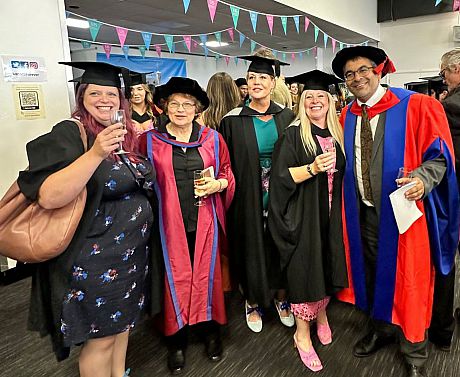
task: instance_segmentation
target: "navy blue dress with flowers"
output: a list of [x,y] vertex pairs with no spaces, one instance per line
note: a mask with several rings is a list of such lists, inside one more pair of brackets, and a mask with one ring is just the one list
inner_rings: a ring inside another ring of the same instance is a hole
[[[68,293],[64,299],[61,322],[61,329],[67,346],[82,343],[88,339],[104,337],[127,331],[134,327],[144,304],[144,281],[148,271],[148,240],[153,219],[152,209],[143,190],[139,188],[130,169],[122,161],[104,160],[96,173],[106,176],[102,199],[95,215],[94,220],[79,255],[72,268],[72,279]],[[144,166],[140,163],[130,165],[141,172]]]

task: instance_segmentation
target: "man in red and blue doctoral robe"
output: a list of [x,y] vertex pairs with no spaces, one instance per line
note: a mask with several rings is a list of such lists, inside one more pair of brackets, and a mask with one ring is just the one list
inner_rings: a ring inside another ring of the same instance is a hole
[[[339,294],[340,299],[354,304],[370,315],[370,332],[354,346],[354,355],[358,357],[369,356],[385,345],[398,339],[407,364],[407,376],[426,376],[424,365],[428,356],[426,332],[430,324],[432,310],[434,274],[447,274],[453,265],[458,239],[459,214],[458,191],[455,173],[452,141],[444,111],[440,103],[430,97],[401,89],[381,87],[380,80],[385,74],[394,71],[394,66],[384,51],[375,47],[359,46],[343,49],[337,54],[332,63],[335,74],[345,80],[348,88],[357,99],[342,111],[341,122],[344,127],[344,136],[347,165],[344,176],[343,201],[344,238],[350,286]],[[399,234],[389,197],[399,184],[406,184],[410,182],[414,185],[405,194],[407,200],[416,201],[417,208],[424,214],[403,233]],[[412,170],[411,177],[396,180],[400,166]]]

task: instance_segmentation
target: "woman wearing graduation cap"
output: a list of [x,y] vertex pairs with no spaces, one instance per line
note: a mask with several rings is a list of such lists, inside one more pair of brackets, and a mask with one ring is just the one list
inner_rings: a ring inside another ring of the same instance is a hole
[[250,61],[247,76],[248,89],[251,100],[249,105],[236,108],[227,114],[222,120],[220,129],[228,146],[236,181],[236,189],[235,198],[229,211],[229,220],[228,224],[230,248],[239,282],[243,290],[247,325],[253,332],[260,332],[262,328],[262,308],[269,306],[273,296],[270,289],[278,290],[275,304],[282,323],[289,327],[294,325],[294,319],[290,311],[282,290],[285,286],[279,267],[279,258],[271,236],[266,226],[268,205],[269,183],[273,149],[276,142],[295,116],[290,109],[281,107],[269,99],[275,84],[275,77],[280,75],[280,65],[287,65],[275,59],[255,55],[241,57]]
[[[66,120],[59,123],[48,133],[28,143],[29,170],[20,173],[18,183],[25,195],[45,208],[59,208],[75,198],[86,186],[87,194],[86,205],[77,230],[68,248],[58,257],[37,265],[33,276],[29,318],[29,328],[51,337],[58,361],[67,358],[71,346],[83,344],[79,358],[79,368],[81,377],[125,377],[125,361],[129,333],[136,323],[144,304],[145,278],[147,272],[150,237],[153,213],[149,200],[154,173],[151,163],[139,156],[136,135],[128,118],[125,131],[121,123],[111,124],[111,112],[123,108],[128,114],[129,106],[120,88],[120,68],[105,63],[89,62],[70,62],[65,64],[84,70],[76,96],[76,107],[72,115],[75,121]],[[85,152],[78,125],[79,120],[86,131],[88,148]],[[121,141],[128,154],[121,160],[115,153]]]
[[[297,326],[294,341],[303,362],[311,371],[322,370],[321,362],[312,345],[310,334],[310,322],[317,318],[317,333],[320,343],[326,345],[332,342],[332,334],[327,320],[326,309],[330,296],[347,286],[347,276],[344,249],[342,237],[341,204],[342,179],[345,162],[343,150],[343,133],[335,112],[335,103],[329,91],[329,85],[335,85],[337,80],[334,76],[315,70],[295,77],[296,82],[304,83],[305,87],[300,99],[299,113],[278,143],[274,156],[274,162],[271,179],[270,201],[268,222],[271,233],[280,253],[282,267],[287,272],[288,296]],[[335,140],[335,152],[330,144]]]
[[[153,253],[160,253],[164,259],[164,295],[163,328],[168,348],[168,367],[173,374],[180,373],[184,367],[189,327],[196,330],[204,342],[207,356],[212,361],[220,361],[222,352],[219,325],[226,323],[220,253],[220,246],[225,235],[225,213],[232,200],[234,192],[234,180],[227,148],[222,136],[215,130],[198,124],[194,119],[210,104],[206,93],[194,79],[173,76],[168,83],[157,88],[156,98],[162,105],[168,120],[160,123],[157,130],[153,130],[142,135],[141,142],[157,171],[156,191],[159,203],[159,232],[162,246],[154,248]],[[194,187],[194,171],[208,170],[204,186]],[[196,195],[201,197],[202,205],[198,206]]]
[[156,120],[153,111],[154,106],[153,99],[153,95],[146,81],[146,74],[142,73],[130,72],[131,85],[130,96],[130,106],[132,114],[131,117],[137,132],[141,133],[154,127]]

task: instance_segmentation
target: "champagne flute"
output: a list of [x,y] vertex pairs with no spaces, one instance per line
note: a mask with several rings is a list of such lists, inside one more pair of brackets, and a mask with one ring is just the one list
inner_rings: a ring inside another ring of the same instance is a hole
[[[325,151],[329,153],[334,153],[335,156],[336,154],[336,145],[335,147],[336,142],[334,138],[331,137],[327,139],[325,145]],[[336,161],[335,159],[332,168],[327,171],[327,172],[332,174],[338,171],[335,167]]]
[[197,195],[197,186],[201,186],[205,184],[206,182],[206,180],[203,174],[203,171],[201,170],[195,170],[194,173],[194,179],[195,193],[195,197],[197,200],[195,203],[196,206],[201,206],[205,205],[205,203],[200,196]]
[[[123,125],[123,129],[126,129],[126,117],[125,110],[121,109],[117,110],[114,110],[111,114],[111,124],[121,123]],[[122,144],[121,140],[119,143],[119,149],[115,152],[113,153],[118,154],[128,154],[129,152],[124,150]]]

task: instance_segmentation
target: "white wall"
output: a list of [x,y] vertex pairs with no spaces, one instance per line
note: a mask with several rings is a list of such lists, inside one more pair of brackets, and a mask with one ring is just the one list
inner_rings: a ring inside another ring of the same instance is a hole
[[400,20],[392,22],[386,22],[381,24],[381,40],[379,47],[383,48],[394,62],[397,72],[388,76],[389,85],[403,87],[405,82],[417,81],[420,77],[435,76],[439,71],[439,62],[442,54],[456,47],[460,47],[460,44],[452,42],[452,27],[458,24],[458,17],[457,13],[446,13],[442,14]]
[[1,197],[21,170],[27,166],[27,160],[25,150],[25,144],[33,138],[50,130],[52,126],[60,120],[68,117],[70,111],[65,72],[56,62],[68,59],[69,53],[65,57],[63,43],[67,43],[67,32],[62,33],[61,24],[65,19],[64,0],[19,1],[3,0],[0,3],[0,12],[2,19],[0,23],[0,34],[2,38],[0,45],[0,55],[11,55],[44,58],[47,69],[48,81],[41,83],[46,114],[46,119],[28,120],[16,120],[16,116],[12,92],[12,83],[4,81],[3,74],[0,73],[0,195]]
[[376,40],[380,40],[380,28],[377,22],[377,0],[329,0],[325,1],[287,0],[274,0],[285,5],[286,5],[335,24],[364,35]]

